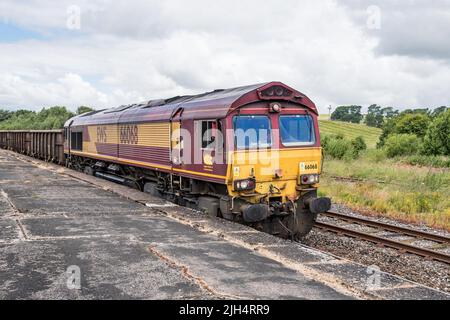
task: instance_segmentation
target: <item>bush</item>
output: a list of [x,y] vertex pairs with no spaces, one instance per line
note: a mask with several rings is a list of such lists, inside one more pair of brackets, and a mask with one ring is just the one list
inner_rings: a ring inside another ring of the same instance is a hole
[[419,113],[415,113],[411,114],[406,114],[397,121],[396,126],[396,133],[403,134],[413,134],[419,137],[423,137],[425,134],[430,123],[430,118],[427,114]]
[[393,134],[413,134],[419,137],[424,137],[428,127],[431,123],[431,119],[425,110],[419,109],[415,110],[407,110],[392,118],[385,122],[382,128],[382,133],[380,137],[380,140],[376,147],[380,148],[383,147],[387,138]]
[[325,135],[321,134],[321,145],[323,149],[326,149],[329,142],[331,138],[329,135]]
[[344,139],[344,137],[343,133],[338,133],[334,135],[335,140],[336,139],[340,139],[340,140]]
[[387,156],[391,158],[398,156],[405,156],[412,155],[418,153],[420,146],[420,142],[419,138],[415,135],[411,134],[395,134],[388,136],[384,146]]
[[345,139],[342,135],[338,134],[339,135],[327,136],[322,136],[322,146],[326,155],[336,159],[342,159],[349,160],[358,158],[361,151],[365,150],[367,147],[363,138],[362,137],[358,137],[352,140]]
[[358,154],[362,151],[366,150],[367,148],[367,146],[362,136],[359,136],[357,137],[351,141],[351,143],[353,147],[358,153]]
[[336,159],[343,159],[346,154],[347,153],[348,153],[351,148],[351,144],[348,140],[342,139],[330,139],[326,149],[325,150],[325,154],[326,154]]
[[403,162],[409,164],[409,165],[422,166],[440,168],[450,168],[450,159],[445,157],[439,156],[417,155],[412,155],[414,156],[409,156],[404,159]]
[[450,109],[449,109],[437,116],[431,124],[426,132],[424,139],[424,145],[423,143],[422,153],[426,155],[450,155]]
[[383,149],[369,149],[366,154],[368,159],[371,161],[376,162],[381,162],[387,159],[386,151]]

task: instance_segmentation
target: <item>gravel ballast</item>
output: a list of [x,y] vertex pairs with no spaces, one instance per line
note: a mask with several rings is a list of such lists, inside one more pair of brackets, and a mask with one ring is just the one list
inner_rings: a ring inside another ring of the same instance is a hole
[[[403,253],[394,249],[381,247],[369,242],[355,239],[345,236],[315,229],[301,242],[306,245],[366,265],[376,265],[383,271],[398,275],[412,281],[446,292],[450,292],[450,266],[444,263],[428,260],[422,257],[411,254]],[[435,230],[425,226],[410,225],[405,223],[401,223],[391,219],[383,218],[372,218],[372,220],[399,226],[442,235],[449,236],[449,233],[441,230]],[[333,210],[343,214],[364,218],[371,218],[353,211],[346,207],[341,205],[334,205]],[[330,222],[333,220],[322,216],[318,221]],[[422,243],[424,247],[428,247],[429,241]],[[414,245],[421,245],[420,241],[415,241]]]

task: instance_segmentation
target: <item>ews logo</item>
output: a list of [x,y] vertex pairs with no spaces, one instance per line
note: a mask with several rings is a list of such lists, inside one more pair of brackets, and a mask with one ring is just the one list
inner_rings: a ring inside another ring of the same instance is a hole
[[97,129],[97,142],[102,143],[107,143],[107,136],[106,127],[102,126],[98,126]]
[[120,126],[120,143],[123,144],[138,144],[138,126],[136,125],[122,125],[124,126]]

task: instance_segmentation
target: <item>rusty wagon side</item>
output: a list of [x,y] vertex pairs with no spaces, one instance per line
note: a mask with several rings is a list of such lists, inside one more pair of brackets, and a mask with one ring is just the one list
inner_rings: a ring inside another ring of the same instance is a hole
[[65,158],[63,144],[64,143],[63,130],[14,130],[12,131],[0,131],[0,148],[10,150],[43,160],[60,164],[65,164]]

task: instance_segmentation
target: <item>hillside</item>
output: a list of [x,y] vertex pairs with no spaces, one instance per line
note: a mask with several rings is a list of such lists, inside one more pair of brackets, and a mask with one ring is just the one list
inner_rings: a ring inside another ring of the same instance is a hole
[[319,119],[319,125],[321,134],[342,134],[346,137],[351,139],[358,136],[362,136],[367,144],[369,148],[375,148],[381,133],[381,129],[371,127],[361,124],[354,124],[345,122],[325,120],[321,120],[329,117],[321,116]]

